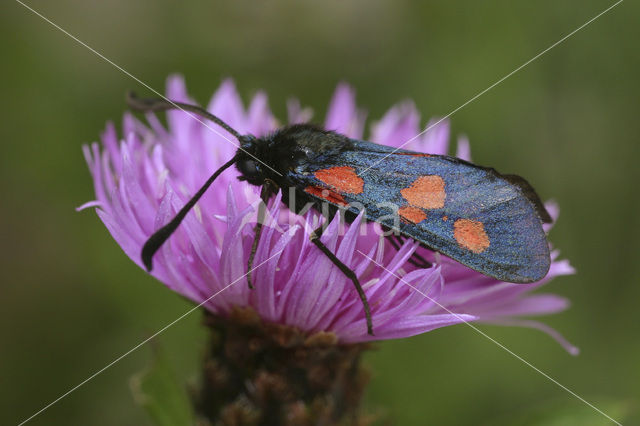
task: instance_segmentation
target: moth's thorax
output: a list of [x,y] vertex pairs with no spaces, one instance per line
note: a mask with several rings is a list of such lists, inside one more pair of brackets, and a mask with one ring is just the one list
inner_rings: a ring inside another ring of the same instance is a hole
[[335,132],[327,131],[310,124],[296,124],[284,127],[266,136],[258,138],[248,135],[242,137],[240,147],[236,154],[238,159],[236,166],[242,176],[240,179],[254,185],[262,185],[267,179],[283,184],[283,177],[290,171],[302,165],[317,162],[319,157],[327,157],[338,153],[352,143],[348,138]]

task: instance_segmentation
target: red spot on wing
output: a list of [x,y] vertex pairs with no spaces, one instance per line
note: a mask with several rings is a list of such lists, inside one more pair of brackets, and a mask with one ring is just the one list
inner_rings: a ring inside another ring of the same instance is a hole
[[454,222],[454,237],[461,246],[475,253],[481,253],[489,247],[490,243],[489,238],[484,229],[482,222],[466,219],[459,219]]
[[398,213],[400,217],[408,222],[416,224],[428,218],[425,212],[419,208],[414,207],[410,206],[404,206],[398,209]]
[[442,217],[443,222],[444,221],[448,221],[448,215],[447,217],[446,215]]
[[315,172],[315,177],[322,182],[332,187],[342,193],[355,194],[359,194],[363,192],[364,184],[364,180],[356,174],[354,168],[347,166],[339,166],[326,169],[319,170]]
[[401,190],[402,196],[408,201],[410,205],[427,209],[436,209],[444,207],[444,203],[446,195],[445,190],[445,183],[441,176],[435,175],[426,175],[418,178],[407,188]]
[[325,188],[314,186],[307,186],[304,191],[319,198],[321,198],[331,203],[336,204],[342,206],[346,206],[348,205],[347,201],[343,197],[343,196],[336,192]]

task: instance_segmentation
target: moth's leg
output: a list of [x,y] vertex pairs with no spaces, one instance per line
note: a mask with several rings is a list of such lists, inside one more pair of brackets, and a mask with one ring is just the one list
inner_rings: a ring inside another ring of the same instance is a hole
[[320,238],[324,230],[324,226],[320,226],[318,229],[314,230],[310,237],[311,242],[313,242],[332,262],[336,266],[344,273],[344,275],[352,281],[362,302],[365,314],[368,334],[374,336],[370,307],[364,291],[354,271],[337,258],[335,254],[330,250],[321,242]]
[[398,243],[399,236],[395,231],[390,228],[383,226],[383,231],[388,234],[384,235],[387,241],[389,241],[396,251],[399,251],[401,247],[402,243]]
[[252,269],[255,256],[262,231],[263,225],[266,215],[267,203],[270,197],[274,192],[274,185],[268,181],[262,186],[260,195],[261,201],[258,207],[257,222],[253,232],[255,232],[247,267],[247,281],[250,289],[254,288],[252,280]]
[[390,235],[386,237],[387,241],[389,241],[396,251],[399,251],[401,248],[401,244],[400,246],[396,239],[393,235]]
[[[394,232],[389,228],[384,228],[391,233],[385,237],[387,241],[389,241],[396,251],[400,250],[402,245],[404,242],[399,235]],[[421,269],[423,266],[415,260],[414,261],[413,256],[407,260],[409,263]]]
[[[409,263],[419,268],[426,269],[431,267],[432,263],[423,258],[422,256],[415,252],[414,252],[408,260]],[[399,234],[391,233],[387,238],[391,243],[394,248],[398,251],[405,241]]]
[[[432,267],[433,265],[432,263],[416,252],[414,252],[411,257],[410,260],[414,265],[423,269],[427,269]],[[424,247],[421,244],[420,247]]]

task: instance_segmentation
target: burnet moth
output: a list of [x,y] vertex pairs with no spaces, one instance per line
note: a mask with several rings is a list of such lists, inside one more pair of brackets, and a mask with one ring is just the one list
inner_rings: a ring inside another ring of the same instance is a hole
[[[551,218],[537,194],[526,180],[516,175],[504,175],[491,168],[482,167],[454,157],[414,152],[354,139],[310,124],[297,124],[285,126],[264,137],[240,134],[219,118],[198,106],[161,99],[140,99],[130,92],[127,102],[132,109],[145,112],[167,110],[176,108],[195,113],[214,122],[235,137],[240,145],[234,156],[217,170],[212,175],[169,223],[156,231],[145,243],[141,254],[144,265],[150,272],[154,254],[178,227],[183,219],[218,176],[233,165],[240,173],[239,179],[261,188],[261,199],[253,244],[248,264],[250,272],[260,234],[267,201],[282,189],[282,201],[296,214],[309,204],[319,211],[328,206],[328,220],[340,210],[348,223],[364,208],[366,220],[379,223],[384,229],[392,231],[388,237],[396,247],[407,237],[430,249],[443,254],[483,274],[506,282],[527,283],[542,279],[550,268],[550,251],[542,224],[550,222]],[[309,236],[313,242],[353,283],[365,310],[368,334],[374,335],[369,304],[363,289],[353,270],[339,260],[320,240],[326,221]],[[416,254],[410,261],[425,268],[431,264]],[[252,286],[251,276],[248,272],[248,284]]]

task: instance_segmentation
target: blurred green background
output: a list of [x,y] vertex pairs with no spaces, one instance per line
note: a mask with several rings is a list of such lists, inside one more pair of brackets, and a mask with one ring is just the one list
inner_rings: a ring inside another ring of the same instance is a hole
[[[73,208],[93,198],[92,184],[81,153],[81,144],[96,140],[107,120],[121,120],[127,88],[148,94],[140,85],[20,5],[7,0],[0,15],[2,112],[0,170],[2,235],[0,249],[2,280],[0,335],[0,424],[17,424],[191,307],[135,266],[118,247],[92,211],[76,213]],[[457,2],[359,1],[180,2],[170,1],[32,1],[28,4],[160,92],[169,73],[184,73],[192,96],[205,103],[224,77],[233,76],[245,101],[258,89],[264,89],[278,118],[285,118],[285,100],[296,95],[321,119],[336,83],[344,79],[356,88],[359,103],[376,120],[393,104],[408,97],[415,101],[424,118],[444,115],[614,3],[609,1],[557,2],[461,1]],[[526,176],[544,197],[558,200],[562,215],[550,238],[578,270],[578,275],[556,279],[547,289],[572,299],[572,309],[544,320],[581,348],[581,356],[571,357],[548,336],[534,330],[482,326],[482,330],[592,403],[629,424],[639,424],[637,405],[640,396],[639,279],[639,99],[638,4],[628,0],[451,117],[453,133],[469,135],[475,162]],[[458,326],[399,341],[382,342],[366,359],[374,375],[365,403],[399,425],[526,424],[527,413],[554,407],[584,415],[584,424],[611,424],[603,417],[468,327]],[[150,347],[143,347],[31,421],[34,425],[151,424],[130,395],[128,379],[150,362]],[[182,380],[196,379],[204,336],[195,313],[164,333],[160,340]]]

